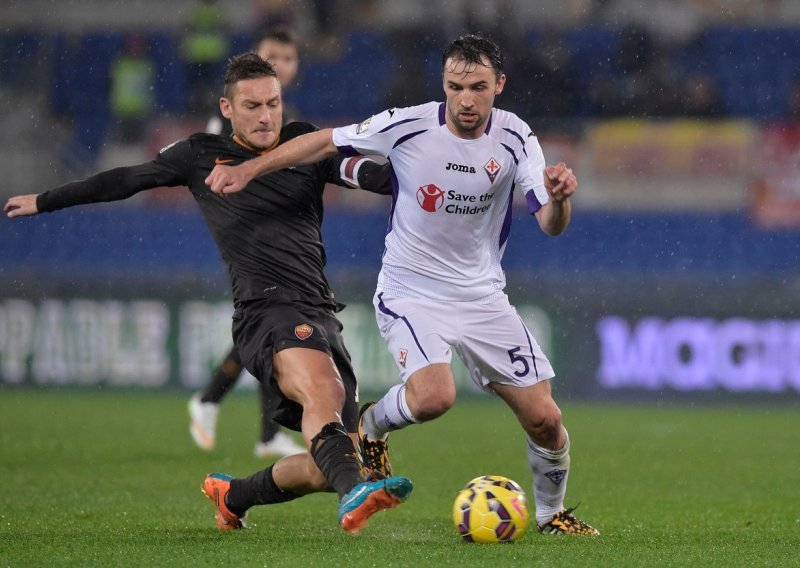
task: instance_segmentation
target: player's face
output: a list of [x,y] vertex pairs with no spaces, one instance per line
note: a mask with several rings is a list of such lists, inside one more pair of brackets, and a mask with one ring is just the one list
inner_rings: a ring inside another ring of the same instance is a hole
[[506,79],[503,73],[498,79],[487,58],[482,57],[483,65],[473,64],[450,58],[445,62],[443,73],[443,84],[447,102],[446,124],[453,133],[462,138],[477,138],[483,134],[492,108],[495,96],[501,93]]
[[279,82],[275,77],[262,77],[260,78],[243,80],[233,85],[230,91],[230,98],[223,97],[220,101],[220,108],[223,115],[231,121],[233,133],[244,142],[256,149],[261,150],[273,147],[278,141],[282,124],[282,112],[281,89]]
[[271,39],[265,39],[259,45],[257,51],[258,55],[272,64],[278,76],[278,79],[284,88],[292,84],[297,74],[299,65],[299,57],[297,49],[295,45],[288,43],[284,43]]

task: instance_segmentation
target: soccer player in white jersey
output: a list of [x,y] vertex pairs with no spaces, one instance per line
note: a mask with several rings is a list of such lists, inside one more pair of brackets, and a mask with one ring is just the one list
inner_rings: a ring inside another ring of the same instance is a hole
[[379,329],[398,365],[402,380],[377,403],[364,406],[358,430],[366,465],[387,475],[391,474],[386,442],[389,432],[442,416],[455,402],[456,390],[450,362],[454,348],[478,385],[506,401],[527,434],[527,457],[533,474],[537,524],[542,533],[595,535],[599,532],[563,506],[569,469],[569,439],[560,411],[551,394],[550,380],[555,376],[549,361],[504,294],[505,279],[500,263],[509,233],[513,189],[523,191],[530,211],[546,235],[557,236],[565,230],[570,220],[570,198],[578,187],[575,175],[565,164],[546,165],[540,145],[527,124],[513,114],[492,107],[505,84],[502,52],[490,39],[468,34],[452,42],[443,53],[443,84],[447,102],[387,110],[357,125],[317,131],[283,144],[270,153],[233,167],[217,166],[206,180],[213,191],[222,195],[240,190],[253,177],[289,166],[313,163],[336,153],[377,154],[390,159],[394,172],[393,206],[374,303]]

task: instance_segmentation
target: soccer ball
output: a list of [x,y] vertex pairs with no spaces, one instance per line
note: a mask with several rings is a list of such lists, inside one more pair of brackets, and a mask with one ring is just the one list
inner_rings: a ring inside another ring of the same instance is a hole
[[458,493],[453,506],[453,520],[457,530],[465,542],[488,543],[514,542],[523,536],[528,526],[530,518],[525,494],[520,485],[508,478],[496,475],[485,475],[472,480]]

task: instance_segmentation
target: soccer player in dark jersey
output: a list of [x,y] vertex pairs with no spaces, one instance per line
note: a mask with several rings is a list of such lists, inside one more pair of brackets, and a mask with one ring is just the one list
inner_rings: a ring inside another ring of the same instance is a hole
[[375,512],[398,505],[411,493],[411,482],[400,475],[369,481],[356,451],[358,410],[356,379],[340,333],[342,326],[334,314],[340,309],[324,275],[325,254],[321,240],[322,194],[326,182],[342,183],[356,179],[362,187],[388,193],[389,168],[366,161],[356,163],[334,158],[254,178],[242,192],[229,196],[213,194],[204,181],[216,164],[237,164],[273,150],[277,145],[316,128],[306,123],[294,123],[282,129],[280,85],[271,65],[252,52],[231,58],[225,77],[225,91],[220,103],[223,114],[232,121],[233,137],[197,134],[162,149],[155,160],[137,166],[117,168],[35,195],[10,197],[4,208],[9,217],[38,214],[80,204],[123,199],[140,191],[161,186],[189,186],[230,273],[234,305],[233,338],[247,369],[260,381],[265,381],[279,402],[274,419],[282,425],[302,432],[309,452],[283,457],[271,466],[248,477],[236,479],[220,473],[207,475],[201,489],[215,504],[218,527],[225,530],[242,528],[245,512],[254,505],[285,502],[312,492],[335,491],[339,497],[339,525],[350,533],[358,533]]
[[[216,444],[216,432],[221,402],[241,377],[244,366],[237,348],[232,346],[222,361],[214,370],[206,387],[192,396],[188,404],[190,419],[189,431],[192,438],[199,447],[205,450],[212,450]],[[286,29],[266,30],[259,38],[253,51],[272,64],[283,91],[293,83],[298,71],[299,61],[299,47],[295,36]],[[282,431],[273,418],[277,401],[274,397],[270,397],[266,383],[259,383],[259,395],[261,422],[260,436],[253,449],[255,457],[282,456],[305,452],[305,448],[297,443],[293,437]],[[230,123],[221,113],[221,108],[215,113],[206,126],[206,133],[232,135]],[[283,103],[282,122],[284,126],[297,119],[296,113],[289,111]]]

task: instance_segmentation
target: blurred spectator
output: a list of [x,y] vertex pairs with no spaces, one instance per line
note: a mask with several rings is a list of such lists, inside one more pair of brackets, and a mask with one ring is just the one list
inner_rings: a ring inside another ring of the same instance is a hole
[[255,50],[262,58],[270,62],[274,68],[281,86],[283,101],[283,125],[299,119],[299,113],[287,99],[286,95],[294,87],[299,69],[300,59],[299,41],[296,34],[288,28],[276,28],[262,33],[257,42]]
[[[352,27],[355,19],[358,15],[358,10],[350,6],[346,10],[340,0],[310,0],[309,13],[312,30],[308,37],[312,40],[309,49],[322,59],[333,59],[339,57],[342,47],[341,41]],[[347,12],[348,18],[340,17],[343,12]]]
[[608,75],[595,75],[591,80],[588,96],[591,113],[600,116],[662,117],[675,115],[679,111],[675,88],[677,78],[666,46],[657,43],[646,29],[635,26],[629,26],[623,30],[623,36],[617,52],[616,71]]
[[153,91],[154,75],[153,66],[147,54],[147,43],[144,37],[135,33],[127,38],[123,53],[110,66],[110,102],[112,115],[116,123],[116,137],[120,143],[140,143],[144,137],[146,125],[153,108]]
[[389,32],[389,43],[392,47],[396,72],[393,73],[383,100],[382,108],[405,107],[415,105],[420,101],[439,97],[441,78],[428,70],[440,68],[441,51],[438,40],[428,27],[410,26],[396,28]]
[[685,78],[683,82],[684,86],[684,93],[680,105],[680,114],[685,116],[696,117],[713,117],[722,114],[722,105],[717,84],[713,77],[704,73],[694,73]]
[[229,53],[229,40],[227,27],[223,12],[216,0],[198,0],[197,4],[190,14],[187,30],[182,45],[182,54],[189,71],[190,104],[194,110],[208,113],[215,106],[218,89],[218,78],[221,74],[218,68],[224,63]]
[[564,44],[560,34],[551,30],[545,30],[540,37],[527,41],[519,37],[513,41],[509,37],[505,41],[511,48],[507,50],[508,58],[506,65],[510,79],[506,83],[502,97],[502,107],[516,113],[525,120],[530,121],[534,115],[540,132],[549,118],[559,118],[571,115],[575,112],[576,98],[576,72],[573,68],[570,53]]
[[298,15],[298,2],[295,0],[254,0],[254,9],[257,27],[287,27],[295,25]]

